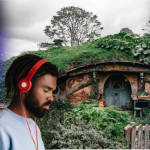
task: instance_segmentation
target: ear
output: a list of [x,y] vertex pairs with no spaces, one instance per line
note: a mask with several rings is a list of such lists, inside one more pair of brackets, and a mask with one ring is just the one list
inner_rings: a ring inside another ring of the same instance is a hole
[[23,92],[25,95],[26,97],[29,93],[29,91],[27,92]]
[[23,100],[27,95],[28,97],[29,92],[23,92],[22,91],[21,96]]

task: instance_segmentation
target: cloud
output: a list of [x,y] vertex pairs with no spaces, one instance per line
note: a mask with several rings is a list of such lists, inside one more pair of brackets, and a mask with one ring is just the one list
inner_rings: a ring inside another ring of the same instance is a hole
[[6,51],[7,55],[5,53],[5,60],[6,60],[14,56],[17,56],[25,52],[30,51],[36,51],[40,49],[37,47],[37,43],[36,42],[32,42],[20,39],[8,39],[7,42],[7,47]]
[[11,1],[6,1],[5,5],[4,5],[7,21],[8,28],[9,27],[15,27],[13,26],[22,27],[29,27],[36,22],[41,22],[46,20],[48,16],[51,18],[53,14],[53,9],[48,9],[49,6],[47,6],[51,4],[49,3],[45,3],[45,0],[41,1],[29,0],[21,0],[23,1],[18,0],[15,0]]
[[79,7],[85,9],[85,10],[93,13],[93,14],[98,16],[98,20],[102,23],[102,27],[104,27],[101,33],[102,37],[107,35],[114,34],[118,33],[122,28],[126,27],[130,29],[137,34],[142,34],[143,32],[141,29],[144,24],[149,21],[150,15],[150,10],[149,8],[150,4],[150,0],[78,0],[74,1],[70,0],[54,0],[56,1],[50,0],[8,0],[3,2],[3,6],[4,10],[3,15],[5,16],[5,20],[3,23],[4,26],[3,29],[8,35],[9,40],[7,42],[11,50],[7,56],[11,56],[20,54],[20,52],[28,50],[35,50],[38,43],[44,42],[48,42],[52,43],[53,39],[49,39],[43,31],[47,25],[50,25],[50,21],[54,15],[57,15],[57,11],[64,7],[71,6]]
[[44,32],[43,30],[45,29],[46,23],[47,25],[49,20],[46,20],[42,22],[36,22],[29,26],[30,27],[20,26],[13,26],[9,28],[5,29],[9,32],[9,36],[10,38],[19,39],[35,42],[44,42],[46,41],[49,42],[53,40],[49,40],[49,36],[48,38],[47,36]]

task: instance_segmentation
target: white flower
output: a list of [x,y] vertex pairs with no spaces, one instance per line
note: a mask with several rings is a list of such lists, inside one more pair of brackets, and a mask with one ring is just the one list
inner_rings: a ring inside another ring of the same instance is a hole
[[146,44],[142,44],[142,47],[145,48],[148,46]]

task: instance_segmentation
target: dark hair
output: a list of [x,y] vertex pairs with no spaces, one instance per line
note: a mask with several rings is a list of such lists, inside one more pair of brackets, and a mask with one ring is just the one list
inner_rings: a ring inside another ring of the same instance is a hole
[[[18,87],[18,83],[21,79],[25,78],[27,74],[34,65],[35,64],[39,61],[39,60],[44,59],[40,57],[32,54],[28,54],[21,56],[14,60],[13,62],[9,68],[6,74],[5,79],[5,86],[7,89],[7,93],[6,98],[9,98],[9,93],[11,90],[15,90],[14,91],[15,96],[19,91]],[[36,72],[31,79],[32,85],[33,88],[35,84],[38,79],[39,78],[47,74],[49,74],[57,78],[59,76],[58,67],[50,62],[46,62],[41,66],[40,67]]]

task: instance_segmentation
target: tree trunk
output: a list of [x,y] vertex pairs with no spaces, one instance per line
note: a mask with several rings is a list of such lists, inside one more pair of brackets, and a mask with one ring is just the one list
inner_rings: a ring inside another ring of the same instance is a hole
[[67,91],[67,96],[79,90],[92,84],[92,79],[91,78],[87,78],[74,87]]

